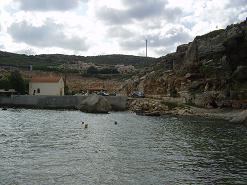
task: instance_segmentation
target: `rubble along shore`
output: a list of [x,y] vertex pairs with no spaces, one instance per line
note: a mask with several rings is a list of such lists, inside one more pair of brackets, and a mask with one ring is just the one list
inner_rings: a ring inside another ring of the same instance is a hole
[[173,102],[166,102],[161,99],[143,98],[135,98],[137,99],[132,98],[128,100],[128,108],[129,110],[134,112],[139,115],[150,116],[172,115],[183,116],[198,116],[206,118],[221,119],[226,120],[232,123],[240,124],[244,124],[247,125],[247,110],[245,109],[233,109],[213,108],[211,109],[195,107],[190,105]]

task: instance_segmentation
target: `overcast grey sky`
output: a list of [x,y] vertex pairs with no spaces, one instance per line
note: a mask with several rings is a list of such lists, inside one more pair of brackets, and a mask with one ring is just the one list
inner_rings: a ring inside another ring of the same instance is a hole
[[216,29],[225,28],[227,25],[243,21],[247,16],[247,0],[0,0],[0,50],[12,52],[31,54],[56,53],[86,55],[118,54],[145,55],[145,39],[147,39],[149,44],[149,56],[158,57],[174,51],[178,45],[192,41],[196,35],[201,35]]

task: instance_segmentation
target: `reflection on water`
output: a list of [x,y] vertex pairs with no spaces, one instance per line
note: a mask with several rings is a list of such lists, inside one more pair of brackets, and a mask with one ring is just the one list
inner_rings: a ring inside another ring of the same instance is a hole
[[[225,122],[219,121],[169,117],[157,118],[137,116],[130,113],[113,113],[106,115],[87,114],[75,111],[20,110],[0,111],[0,184],[19,184],[23,185],[48,184],[120,184],[228,184],[247,184],[247,128],[240,125],[232,125]],[[81,122],[89,123],[89,128],[85,130]],[[117,121],[117,126],[113,123]]]

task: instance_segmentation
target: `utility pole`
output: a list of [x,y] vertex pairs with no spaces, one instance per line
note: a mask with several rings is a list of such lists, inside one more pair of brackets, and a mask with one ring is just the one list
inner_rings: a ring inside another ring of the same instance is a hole
[[148,40],[146,38],[146,58],[147,56],[147,50]]
[[65,91],[64,94],[66,93],[66,96],[68,92],[67,85],[67,72],[68,66],[68,62],[65,62],[64,65],[64,88],[66,92]]

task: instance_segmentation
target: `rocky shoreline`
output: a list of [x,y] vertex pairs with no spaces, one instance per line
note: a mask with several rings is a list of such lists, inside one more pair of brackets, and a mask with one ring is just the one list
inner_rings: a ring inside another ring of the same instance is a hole
[[247,110],[245,109],[236,109],[210,108],[212,109],[205,108],[201,108],[185,104],[174,102],[168,102],[161,99],[144,98],[136,99],[132,98],[128,100],[128,109],[133,112],[134,112],[138,115],[151,116],[172,115],[183,116],[198,116],[206,118],[221,119],[226,120],[232,123],[240,124],[244,124],[247,125]]
[[228,26],[224,29],[213,31],[204,35],[198,36],[191,42],[178,46],[176,51],[159,58],[155,66],[136,75],[126,81],[122,88],[126,95],[129,95],[136,91],[143,92],[146,98],[132,99],[129,100],[129,109],[140,115],[155,116],[169,114],[178,115],[207,117],[211,118],[224,119],[234,123],[246,123],[247,115],[247,52],[247,20],[240,23]]

